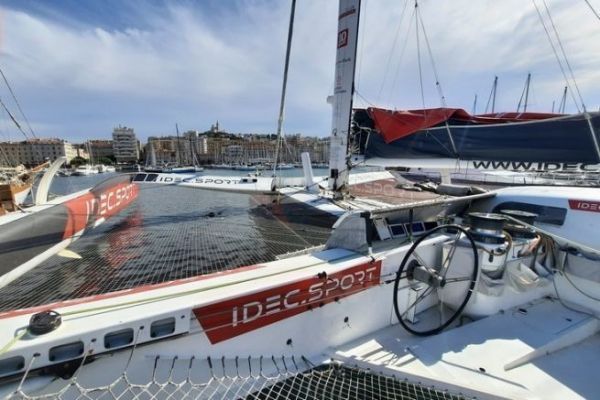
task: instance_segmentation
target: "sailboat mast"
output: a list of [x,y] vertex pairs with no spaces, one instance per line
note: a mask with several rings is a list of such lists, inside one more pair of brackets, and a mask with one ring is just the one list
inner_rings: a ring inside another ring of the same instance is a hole
[[493,84],[493,92],[492,103],[492,107],[491,112],[494,113],[495,111],[495,107],[497,90],[498,76],[495,76],[495,78]]
[[288,33],[284,71],[279,113],[278,119],[277,134],[275,156],[273,167],[273,174],[275,175],[277,167],[281,142],[281,138],[284,115],[285,99],[289,66],[293,33],[293,29],[294,21],[296,0],[292,0]]
[[558,113],[564,114],[565,112],[566,100],[568,87],[566,86],[565,85],[564,89],[560,104],[559,105],[558,109]]
[[499,77],[495,76],[488,100],[485,109],[484,114],[487,114],[491,101],[491,113],[493,114],[495,111],[496,96],[497,88],[498,78]]
[[89,163],[90,165],[94,165],[93,158],[92,150],[91,145],[89,139],[86,143],[86,145],[89,157]]
[[352,108],[358,36],[358,29],[360,13],[360,0],[339,0],[338,27],[334,90],[332,108],[332,127],[330,137],[330,151],[328,188],[339,195],[348,181],[349,167],[348,163],[349,139],[351,127]]
[[178,127],[178,125],[176,122],[176,135],[177,139],[176,144],[176,152],[175,157],[176,155],[176,163],[178,166],[181,165],[180,161],[180,157],[179,153],[180,149],[180,139]]
[[524,112],[527,112],[528,100],[530,85],[531,77],[531,73],[528,73],[526,85],[526,89],[524,105]]

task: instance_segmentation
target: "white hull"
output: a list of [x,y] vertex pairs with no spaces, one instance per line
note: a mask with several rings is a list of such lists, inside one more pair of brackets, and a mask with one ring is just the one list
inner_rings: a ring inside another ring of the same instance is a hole
[[28,188],[17,193],[14,196],[16,204],[24,204],[27,198],[31,191],[31,187]]
[[[334,191],[324,195],[303,190],[302,178],[287,187],[283,179],[255,177],[236,178],[166,174],[137,174],[133,181],[214,190],[279,193],[340,215],[324,248],[300,255],[283,255],[276,261],[120,291],[0,313],[3,328],[0,332],[0,377],[8,377],[0,387],[0,395],[58,397],[71,389],[78,399],[104,395],[109,398],[270,398],[262,394],[285,397],[406,398],[465,396],[481,399],[515,398],[532,399],[596,398],[600,392],[600,321],[600,249],[600,191],[591,188],[521,187],[459,197],[439,196],[429,200],[383,206],[375,200],[344,197],[337,190],[349,186],[346,155],[352,98],[359,0],[342,0],[340,4],[329,180],[318,181],[309,174],[303,180]],[[33,332],[40,327],[29,325],[33,314],[54,318],[48,309],[61,313],[61,326],[42,325],[48,332]],[[385,186],[372,174],[355,178],[355,184],[371,185],[368,190],[385,192]],[[507,210],[536,222],[489,214]],[[338,367],[340,371],[323,378],[319,371]],[[316,392],[305,388],[315,376]],[[503,217],[516,226],[504,225]]]
[[[437,336],[421,338],[404,331],[393,315],[393,281],[399,265],[413,243],[399,237],[375,242],[372,251],[335,248],[236,270],[72,301],[0,314],[6,328],[0,334],[2,343],[10,343],[15,331],[27,324],[31,313],[50,308],[64,314],[63,326],[54,333],[12,342],[4,357],[23,357],[27,366],[37,352],[33,368],[54,363],[48,357],[48,349],[56,345],[81,341],[83,351],[92,355],[106,352],[107,336],[118,333],[135,345],[85,364],[77,372],[77,382],[84,387],[99,387],[120,379],[124,372],[144,384],[151,384],[159,373],[172,372],[174,363],[185,371],[207,368],[206,359],[222,360],[233,367],[249,357],[257,360],[266,355],[305,358],[316,365],[333,361],[415,382],[426,382],[442,390],[485,398],[590,398],[600,390],[600,382],[592,378],[600,364],[597,354],[600,324],[585,314],[564,307],[556,299],[557,294],[574,308],[600,312],[600,305],[581,294],[561,273],[541,279],[540,283],[525,289],[509,279],[511,273],[507,272],[500,294],[491,294],[478,287],[464,312],[463,326],[450,328]],[[509,190],[469,200],[479,209],[487,211],[504,202],[524,201],[539,205],[561,206],[573,196],[592,203],[597,196],[592,188],[557,197],[536,198],[537,189],[528,194]],[[586,293],[600,293],[600,280],[584,278],[582,272],[594,273],[597,263],[577,256],[570,256],[569,279]],[[365,231],[353,222],[362,220],[361,214],[351,213],[337,223],[329,247],[350,234],[360,241]],[[597,213],[567,206],[570,210],[562,227],[554,231],[568,237],[574,247],[573,235],[587,236],[590,231],[576,232],[572,230],[581,216],[598,220]],[[432,261],[454,235],[442,234],[425,241],[419,256]],[[69,380],[32,379],[21,387],[25,393],[33,387],[47,393],[69,384]],[[533,255],[519,256],[516,247],[506,260],[509,269],[531,262]],[[458,247],[456,266],[468,265],[468,249]],[[398,294],[409,302],[410,288],[405,286]],[[6,394],[18,387],[18,381],[2,388]],[[382,217],[403,215],[399,210],[383,212]],[[263,372],[273,372],[274,364],[264,363]],[[453,297],[451,290],[445,296],[451,304]],[[198,380],[197,384],[211,385],[211,381]],[[236,390],[243,390],[233,382],[226,381]],[[183,383],[185,372],[174,381]],[[527,246],[515,239],[513,246]],[[347,224],[355,228],[344,234]],[[131,329],[131,336],[119,333]],[[425,310],[419,318],[428,318]],[[154,325],[166,327],[155,331]],[[489,257],[481,252],[482,261]]]
[[84,165],[86,166],[81,166],[76,168],[72,173],[72,175],[79,176],[86,176],[100,173],[98,169],[99,168],[88,165]]

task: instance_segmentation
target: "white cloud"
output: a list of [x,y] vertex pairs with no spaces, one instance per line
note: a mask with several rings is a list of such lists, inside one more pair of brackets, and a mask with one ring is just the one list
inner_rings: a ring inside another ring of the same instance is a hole
[[[4,8],[0,60],[31,120],[40,127],[39,136],[67,135],[78,139],[90,136],[108,136],[113,126],[122,123],[132,126],[143,136],[172,132],[175,121],[185,128],[205,129],[216,119],[232,131],[275,131],[283,67],[289,8],[288,1],[241,1],[234,3],[224,2],[218,10],[198,7],[191,3],[171,5],[166,8],[138,7],[129,20],[144,19],[144,25],[114,30],[54,16],[44,16]],[[549,111],[553,99],[558,99],[564,83],[532,3],[523,1],[423,1],[419,4],[449,106],[471,108],[474,93],[478,93],[481,112],[495,74],[499,76],[499,108],[514,109],[527,73],[532,71],[535,106],[541,111]],[[325,135],[329,130],[330,108],[324,101],[332,86],[337,8],[336,1],[305,0],[298,3],[288,93],[286,131]],[[412,3],[408,5],[396,49],[392,48],[404,2],[363,1],[362,39],[359,89],[366,98],[382,106],[401,108],[421,106],[416,59],[414,23],[407,36],[408,21],[413,9]],[[584,3],[565,0],[547,1],[582,90],[590,106],[599,106],[600,34],[598,22]],[[425,46],[421,50],[426,86],[426,106],[439,106]],[[405,41],[406,49],[401,64],[398,56]],[[392,67],[385,73],[387,63]]]

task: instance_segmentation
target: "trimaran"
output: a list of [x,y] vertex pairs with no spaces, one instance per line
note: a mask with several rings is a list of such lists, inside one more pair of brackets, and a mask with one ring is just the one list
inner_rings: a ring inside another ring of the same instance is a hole
[[[597,371],[600,366],[600,277],[600,241],[597,234],[600,208],[600,195],[595,188],[521,187],[452,197],[444,196],[420,202],[348,211],[338,220],[324,250],[224,272],[30,308],[0,313],[0,359],[1,395],[10,398],[251,398],[260,399],[351,398],[378,399],[421,398],[595,398],[600,391]],[[340,0],[330,167],[328,189],[337,194],[347,183],[347,154],[360,0]]]

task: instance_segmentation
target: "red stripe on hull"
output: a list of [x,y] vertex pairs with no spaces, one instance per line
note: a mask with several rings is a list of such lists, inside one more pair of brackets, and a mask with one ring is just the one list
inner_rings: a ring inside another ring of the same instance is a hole
[[211,343],[215,344],[302,313],[316,307],[324,305],[359,292],[379,284],[381,271],[381,260],[357,265],[335,273],[321,277],[316,276],[289,284],[205,306],[193,309],[194,314],[201,325]]
[[68,215],[63,235],[63,240],[71,237],[87,227],[90,222],[102,218],[108,218],[118,213],[134,201],[137,197],[139,190],[138,184],[124,182],[115,185],[97,194],[90,192],[84,194],[78,197],[65,202],[64,205],[67,209]]

